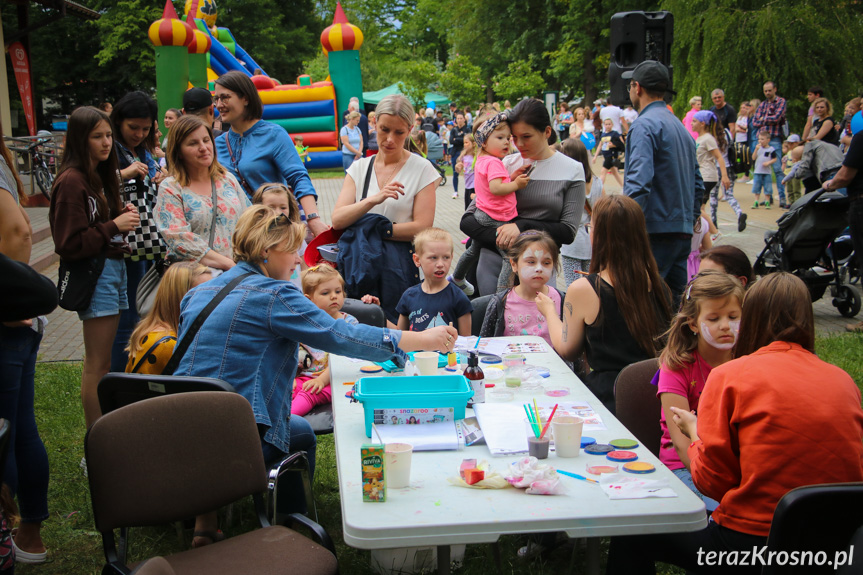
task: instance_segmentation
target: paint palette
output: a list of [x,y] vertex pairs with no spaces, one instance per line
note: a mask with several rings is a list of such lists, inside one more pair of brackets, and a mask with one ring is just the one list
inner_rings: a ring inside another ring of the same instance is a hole
[[594,437],[583,436],[581,438],[581,448],[583,449],[591,445],[597,444],[596,443],[596,439],[592,438]]
[[649,463],[645,462],[628,462],[623,465],[623,470],[629,473],[638,474],[646,474],[651,473],[655,471],[655,466]]
[[637,454],[633,452],[629,451],[612,451],[606,455],[606,458],[611,461],[622,462],[628,462],[637,460],[638,458]]
[[615,439],[608,442],[617,450],[632,450],[640,446],[637,441],[629,439]]
[[612,446],[605,444],[592,444],[584,448],[584,452],[588,454],[595,455],[605,455],[615,450]]
[[604,473],[618,473],[619,466],[615,464],[608,464],[606,465],[590,465],[586,466],[587,472],[594,475],[600,475]]
[[365,365],[360,368],[361,373],[377,373],[383,371],[383,367],[376,365]]

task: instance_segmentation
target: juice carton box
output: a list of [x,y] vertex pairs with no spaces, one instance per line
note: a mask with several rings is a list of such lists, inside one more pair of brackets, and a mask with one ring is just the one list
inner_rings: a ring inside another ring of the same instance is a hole
[[361,446],[362,472],[362,480],[363,502],[386,502],[385,464],[385,446],[378,444],[374,445],[366,444]]

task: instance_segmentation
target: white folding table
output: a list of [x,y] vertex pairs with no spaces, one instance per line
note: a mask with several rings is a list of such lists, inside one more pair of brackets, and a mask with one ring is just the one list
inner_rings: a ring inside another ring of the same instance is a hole
[[[640,460],[654,464],[658,470],[649,477],[653,479],[667,478],[679,497],[611,501],[597,485],[562,476],[567,491],[565,495],[547,496],[526,495],[521,489],[478,490],[452,486],[446,478],[457,476],[462,459],[468,458],[485,459],[503,475],[517,456],[492,457],[486,445],[468,447],[462,451],[417,452],[413,453],[410,488],[388,489],[386,503],[364,502],[362,497],[360,448],[362,444],[376,442],[365,436],[363,404],[350,401],[344,394],[351,388],[346,382],[353,382],[364,376],[358,369],[363,365],[339,356],[331,356],[335,441],[345,543],[352,547],[372,550],[424,546],[438,546],[438,572],[449,573],[449,545],[494,542],[503,534],[550,532],[564,531],[570,538],[589,537],[588,572],[598,573],[598,538],[610,536],[693,531],[707,527],[704,504],[642,445],[635,450]],[[604,444],[613,439],[634,437],[583,384],[554,352],[526,354],[527,363],[546,367],[551,371],[545,385],[569,387],[571,394],[565,399],[586,400],[602,418],[608,429],[586,433]],[[546,462],[560,469],[586,475],[585,465],[605,462],[604,456],[582,454],[575,458],[558,458],[552,453]],[[526,403],[534,396],[518,390],[514,402]],[[543,341],[533,336],[511,338],[516,341]],[[523,419],[518,419],[512,425],[524,427]]]

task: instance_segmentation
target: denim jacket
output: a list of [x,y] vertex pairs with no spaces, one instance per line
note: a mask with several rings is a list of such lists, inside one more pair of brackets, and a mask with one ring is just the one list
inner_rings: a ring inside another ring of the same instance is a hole
[[182,300],[179,335],[181,341],[192,322],[221,289],[236,276],[251,272],[216,308],[206,320],[180,362],[175,375],[219,378],[229,383],[251,403],[257,423],[267,428],[263,440],[285,453],[290,453],[289,424],[292,385],[297,372],[298,342],[333,353],[376,361],[386,361],[397,355],[404,357],[398,347],[402,332],[362,325],[349,325],[343,319],[335,320],[308,300],[293,283],[267,278],[256,265],[241,262],[232,269],[190,291]]
[[623,193],[637,202],[644,212],[648,234],[676,233],[692,234],[694,224],[700,212],[704,186],[697,162],[695,142],[679,120],[669,112],[664,101],[652,102],[643,108],[630,128],[626,143],[626,166]]

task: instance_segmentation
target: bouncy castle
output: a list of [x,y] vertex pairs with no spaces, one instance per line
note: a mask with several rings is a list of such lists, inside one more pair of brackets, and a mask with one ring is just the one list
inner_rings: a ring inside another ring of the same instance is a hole
[[308,148],[307,169],[337,168],[342,166],[341,153],[338,149],[338,133],[342,118],[351,97],[358,97],[362,108],[362,83],[358,50],[363,42],[363,33],[348,21],[339,2],[336,8],[333,24],[325,29],[321,36],[322,47],[328,55],[330,75],[326,81],[312,82],[309,75],[300,76],[295,84],[282,84],[270,77],[240,45],[228,28],[216,27],[217,10],[215,0],[186,0],[184,21],[179,19],[170,0],[166,0],[164,15],[150,26],[149,36],[156,49],[157,95],[161,119],[168,108],[181,108],[182,94],[190,85],[212,89],[212,82],[221,75],[234,69],[249,75],[258,90],[264,105],[263,119],[281,126],[293,137],[302,136],[304,146]]

